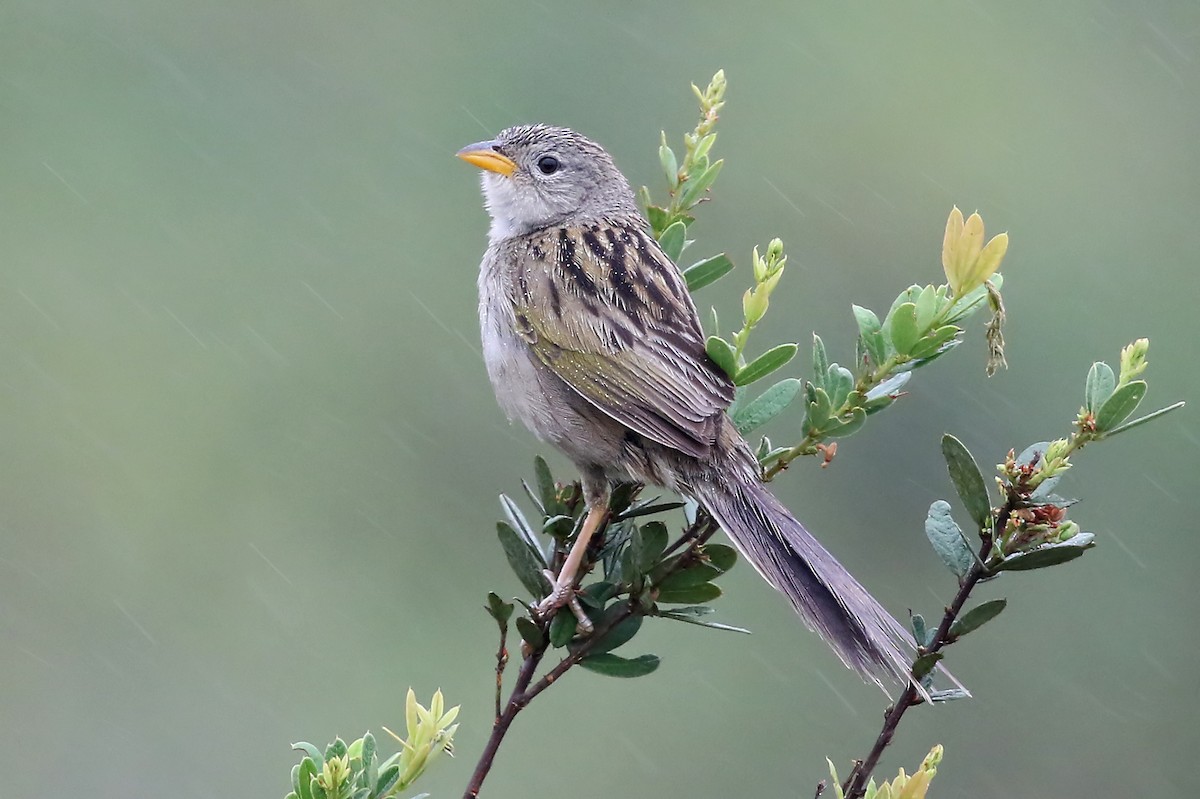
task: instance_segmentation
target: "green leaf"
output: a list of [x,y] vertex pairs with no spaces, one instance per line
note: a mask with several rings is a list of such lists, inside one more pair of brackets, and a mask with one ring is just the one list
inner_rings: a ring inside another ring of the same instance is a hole
[[976,606],[960,617],[950,626],[949,633],[951,639],[957,639],[977,629],[1000,614],[1006,608],[1007,600],[1002,598],[988,601]]
[[917,348],[922,350],[922,354],[919,359],[914,355],[914,359],[904,366],[906,368],[915,369],[925,366],[963,343],[961,338],[952,338],[943,343],[933,352],[927,355],[923,353],[926,351],[920,347]]
[[659,502],[643,501],[631,506],[626,510],[614,516],[614,521],[621,521],[661,513],[683,507],[685,503],[676,501]]
[[557,498],[557,489],[551,472],[544,458],[539,455],[535,459],[535,470],[536,482],[544,511],[550,517],[562,511]]
[[936,551],[948,568],[958,576],[963,577],[970,568],[974,558],[964,539],[962,532],[952,517],[950,505],[942,499],[931,503],[925,524],[926,535]]
[[807,400],[806,407],[806,414],[803,426],[805,434],[816,433],[822,430],[828,422],[833,409],[830,399],[824,389],[816,388],[810,383],[806,387]]
[[1075,559],[1083,555],[1090,546],[1081,546],[1067,543],[1047,545],[1031,551],[1010,556],[991,568],[991,572],[1006,571],[1017,571],[1038,569],[1058,565]]
[[667,144],[663,143],[659,149],[659,159],[669,186],[673,189],[677,187],[679,181],[677,160],[674,152]]
[[577,593],[577,597],[583,605],[596,609],[602,609],[606,601],[616,594],[618,585],[605,581],[599,581],[583,587]]
[[712,614],[716,612],[711,606],[703,605],[697,605],[695,606],[689,606],[673,608],[668,611],[659,611],[663,613],[669,612],[675,616],[685,616],[698,618]]
[[756,381],[787,364],[795,355],[799,346],[790,342],[773,347],[742,368],[738,369],[733,379],[735,384],[739,386],[747,385]]
[[721,596],[722,592],[721,588],[710,582],[686,587],[660,591],[657,598],[657,602],[670,604],[677,603],[703,603],[711,601]]
[[734,425],[743,436],[765,424],[782,412],[793,402],[803,385],[800,380],[793,378],[786,378],[769,388],[756,398],[737,409],[732,418]]
[[1169,406],[1165,407],[1139,418],[1113,428],[1105,433],[1105,438],[1110,437],[1119,433],[1127,431],[1166,414],[1184,407],[1186,403],[1182,400]]
[[824,382],[833,408],[837,409],[843,406],[854,388],[854,377],[851,371],[835,363],[828,368]]
[[631,659],[624,658],[610,653],[602,653],[585,657],[579,661],[579,665],[593,672],[607,676],[626,678],[632,678],[648,675],[657,669],[661,662],[659,656],[647,654]]
[[630,548],[632,553],[634,567],[639,574],[644,574],[651,570],[662,556],[668,542],[669,535],[666,527],[662,522],[652,521],[634,530]]
[[686,225],[681,221],[676,221],[664,230],[659,239],[659,243],[664,251],[673,262],[678,260],[682,253],[684,246],[686,231]]
[[631,546],[621,551],[617,560],[619,566],[618,570],[604,576],[615,582],[627,582],[633,584],[639,591],[644,576],[636,567],[633,550]]
[[962,442],[951,434],[945,434],[942,439],[941,446],[951,479],[959,496],[968,512],[981,530],[990,528],[992,524],[992,514],[990,498],[984,479],[973,457]]
[[578,624],[576,617],[566,608],[562,608],[553,618],[550,624],[548,636],[551,646],[558,648],[564,646],[574,638]]
[[512,527],[504,522],[497,522],[497,530],[499,539],[511,568],[528,592],[535,597],[544,596],[550,589],[550,585],[542,573],[543,569],[547,568],[545,563],[513,529]]
[[917,329],[923,331],[928,330],[933,321],[939,305],[936,289],[933,285],[926,285],[913,301],[915,305]]
[[487,596],[488,604],[484,607],[492,618],[496,620],[501,629],[504,629],[511,617],[514,610],[514,604],[505,602],[494,592],[489,592]]
[[865,308],[859,305],[851,305],[850,307],[854,314],[854,322],[858,323],[858,335],[863,337],[864,342],[868,338],[877,334],[883,329],[880,320],[870,308]]
[[915,304],[919,298],[923,288],[919,285],[913,284],[897,295],[885,316],[882,324],[885,329],[890,328],[890,321],[900,306],[906,303],[910,303]]
[[1095,413],[1113,393],[1116,387],[1116,376],[1112,368],[1104,362],[1094,362],[1087,375],[1085,387],[1085,406],[1088,411]]
[[728,375],[732,378],[738,371],[736,353],[732,345],[719,336],[713,335],[708,338],[706,344],[706,351],[710,358]]
[[687,588],[709,582],[722,574],[721,569],[706,563],[698,562],[690,565],[684,569],[674,572],[663,579],[657,586],[660,590],[667,591],[683,588]]
[[[644,618],[642,615],[631,615],[618,623],[600,638],[590,643],[589,651],[592,655],[606,653],[625,644],[635,636],[640,629]],[[620,602],[611,607],[606,614],[609,619],[618,613],[625,613],[628,609],[628,602]]]
[[314,745],[308,742],[300,741],[291,745],[293,749],[305,752],[308,757],[311,757],[319,769],[324,764],[324,757],[321,751]]
[[931,360],[942,352],[944,347],[963,329],[953,325],[945,325],[932,331],[917,342],[910,354],[914,360]]
[[931,691],[929,694],[931,703],[939,703],[969,698],[971,697],[970,692],[959,688],[954,688],[936,691]]
[[854,315],[861,335],[865,337],[881,330],[881,324],[878,318],[874,312],[864,307],[853,304],[852,309]]
[[669,217],[667,211],[663,208],[645,203],[647,217],[651,224],[651,228],[657,238],[661,238],[661,233],[664,229]]
[[689,292],[694,292],[718,280],[733,270],[735,264],[722,252],[721,254],[702,260],[690,266],[682,272]]
[[692,175],[683,187],[683,193],[679,203],[680,207],[686,210],[694,206],[700,199],[706,190],[710,187],[717,177],[723,165],[723,159],[713,163],[699,175]]
[[368,784],[372,784],[376,781],[378,768],[377,755],[377,741],[369,731],[364,734],[362,741],[361,758]]
[[738,558],[737,550],[730,546],[719,544],[708,543],[704,545],[702,552],[704,556],[711,565],[719,569],[721,573],[726,573],[732,569]]
[[511,527],[516,531],[535,554],[545,565],[545,559],[542,552],[540,543],[530,524],[514,501],[504,493],[499,496],[502,507]]
[[1059,545],[1063,544],[1082,547],[1080,548],[1089,549],[1095,546],[1094,542],[1095,536],[1093,533],[1085,532],[1079,532],[1067,540],[1058,542]]
[[892,398],[899,396],[903,388],[911,378],[912,374],[910,371],[905,371],[893,375],[870,389],[865,396],[868,403],[872,403],[885,397]]
[[335,758],[343,757],[347,752],[347,745],[340,737],[336,737],[327,747],[324,755],[326,763]]
[[641,489],[641,484],[630,482],[619,482],[612,490],[609,502],[610,513],[617,514],[624,513],[635,500]]
[[828,424],[822,428],[822,433],[829,438],[848,437],[857,432],[865,425],[867,414],[863,408],[856,407],[851,410],[849,414],[838,418],[834,424]]
[[923,648],[929,644],[929,635],[924,617],[920,614],[913,613],[911,617],[911,624],[916,645]]
[[873,365],[878,366],[886,360],[886,349],[879,320],[875,313],[869,309],[856,305],[851,305],[860,332],[860,336]]
[[544,517],[546,512],[541,496],[526,480],[522,479],[520,482],[524,491],[537,510],[538,514]]
[[830,785],[838,786],[835,790],[835,794],[841,799],[841,793],[840,788],[841,782],[836,770],[835,766],[831,759],[827,758],[827,762],[829,767],[830,779]]
[[720,630],[750,634],[752,633],[748,629],[716,622],[706,621],[691,613],[680,613],[679,610],[670,610],[658,614],[662,618],[675,620],[694,625]]
[[375,787],[375,796],[380,797],[385,796],[394,788],[400,777],[400,769],[398,764],[394,764],[381,771]]
[[872,374],[874,370],[874,360],[869,351],[866,341],[863,336],[859,335],[856,339],[855,344],[855,374],[860,378],[865,378]]
[[605,539],[600,554],[600,558],[603,564],[603,577],[606,582],[617,583],[621,582],[620,572],[621,562],[625,560],[628,552],[628,543],[632,536],[632,525],[620,524],[615,526],[610,526],[606,533]]
[[[546,639],[540,627],[528,618],[524,616],[520,616],[515,620],[515,625],[522,639],[533,648],[539,648],[545,644]],[[563,611],[568,615],[570,615],[569,611]]]
[[820,388],[827,388],[824,382],[829,366],[828,357],[822,339],[815,332],[813,335],[813,349],[812,353],[813,367],[813,380]]
[[311,784],[318,771],[314,758],[310,756],[306,756],[300,763],[296,786],[300,799],[311,799],[312,795],[311,788]]
[[912,676],[919,681],[926,676],[931,673],[938,662],[943,659],[944,655],[942,652],[924,654],[915,660],[912,669]]
[[1095,420],[1097,432],[1107,432],[1124,422],[1136,409],[1144,397],[1147,389],[1146,381],[1133,381],[1119,388],[1104,402],[1096,413]]
[[[894,403],[895,400],[889,396],[883,396],[869,401],[862,407],[868,416],[875,414]],[[910,374],[908,371],[901,374]]]
[[560,540],[564,540],[568,538],[574,530],[575,522],[575,518],[569,515],[563,514],[546,517],[541,528],[544,533]]
[[890,318],[889,337],[896,352],[905,355],[910,353],[920,338],[920,332],[917,327],[917,321],[916,306],[909,301],[899,306]]

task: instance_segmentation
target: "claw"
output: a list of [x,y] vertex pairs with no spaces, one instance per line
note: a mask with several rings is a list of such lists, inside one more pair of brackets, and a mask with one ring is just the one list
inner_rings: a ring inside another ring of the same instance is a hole
[[594,630],[594,624],[584,611],[582,605],[573,591],[568,600],[568,606],[577,619],[577,632],[586,635],[591,634]]
[[577,629],[580,633],[589,634],[594,630],[594,624],[587,615],[577,597],[573,581],[564,583],[561,576],[557,577],[549,570],[543,570],[543,574],[551,584],[552,588],[548,595],[535,606],[537,614],[543,617],[564,606],[568,606],[577,620]]
[[602,505],[596,505],[589,510],[581,526],[580,531],[557,576],[548,570],[544,570],[543,574],[552,586],[550,593],[533,608],[538,615],[544,617],[565,605],[569,605],[578,622],[578,628],[585,633],[592,631],[593,626],[575,597],[575,583],[579,575],[580,566],[592,536],[602,524],[607,514],[607,508]]

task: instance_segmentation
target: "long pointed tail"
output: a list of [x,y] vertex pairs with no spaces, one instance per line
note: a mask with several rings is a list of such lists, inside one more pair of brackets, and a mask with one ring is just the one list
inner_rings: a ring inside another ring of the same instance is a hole
[[843,662],[869,680],[884,688],[884,682],[908,683],[913,647],[911,636],[803,526],[762,483],[755,481],[738,484],[706,481],[692,487],[698,501],[712,514],[742,553],[771,585],[786,596],[806,624],[824,638]]

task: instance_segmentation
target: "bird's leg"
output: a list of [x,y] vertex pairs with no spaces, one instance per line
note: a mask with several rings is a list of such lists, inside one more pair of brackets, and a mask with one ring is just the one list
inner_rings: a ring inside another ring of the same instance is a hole
[[592,538],[606,524],[609,501],[609,482],[601,469],[583,467],[581,477],[584,499],[587,510],[575,540],[557,575],[548,571],[544,573],[552,586],[549,593],[536,607],[537,613],[543,616],[568,604],[577,621],[580,632],[591,633],[593,625],[575,596],[575,584]]
[[589,509],[574,543],[556,578],[552,573],[546,572],[546,577],[552,581],[552,590],[536,607],[537,612],[543,615],[568,603],[584,631],[590,631],[593,625],[574,598],[574,587],[580,566],[587,551],[590,542],[596,531],[602,527],[608,514],[607,501],[589,503]]

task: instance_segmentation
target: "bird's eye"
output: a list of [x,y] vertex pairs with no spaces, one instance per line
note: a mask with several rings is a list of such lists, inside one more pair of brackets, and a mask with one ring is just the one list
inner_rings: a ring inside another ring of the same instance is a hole
[[560,165],[557,158],[549,154],[538,159],[537,164],[538,169],[544,174],[548,175],[552,174],[558,170]]

